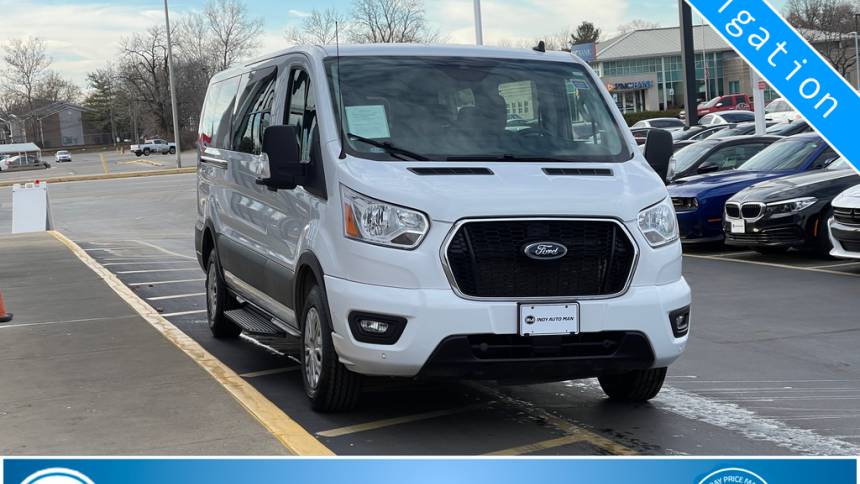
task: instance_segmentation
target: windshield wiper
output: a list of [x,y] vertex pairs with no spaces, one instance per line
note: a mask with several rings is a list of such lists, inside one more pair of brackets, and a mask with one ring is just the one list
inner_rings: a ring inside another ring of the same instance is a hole
[[524,156],[508,154],[502,154],[500,155],[459,155],[446,157],[446,161],[515,161],[538,162],[571,162],[575,160],[540,156]]
[[411,158],[415,160],[424,161],[428,159],[422,155],[413,152],[405,149],[394,146],[391,142],[381,142],[373,139],[360,136],[351,133],[347,133],[347,137],[382,149],[388,153],[402,160],[406,160],[403,156]]

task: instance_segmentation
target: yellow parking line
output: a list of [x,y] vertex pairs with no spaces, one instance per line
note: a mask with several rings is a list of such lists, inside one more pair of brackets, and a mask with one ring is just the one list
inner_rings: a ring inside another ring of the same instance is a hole
[[684,254],[684,257],[689,257],[701,259],[733,262],[781,268],[808,271],[853,277],[860,277],[860,274],[823,269],[796,266],[785,264],[767,262],[744,260],[735,259],[715,256],[696,255],[690,254]]
[[488,453],[483,455],[494,456],[512,456],[528,454],[542,450],[546,450],[585,441],[581,435],[568,435],[561,437],[516,447]]
[[487,405],[483,403],[450,409],[434,411],[380,420],[342,427],[328,430],[316,433],[317,435],[325,437],[337,437],[349,434],[378,429],[397,425],[446,416],[473,410]]
[[332,451],[326,447],[257,390],[231,369],[208,352],[198,343],[173,325],[120,281],[118,277],[102,266],[77,245],[59,232],[50,231],[53,236],[68,247],[79,259],[97,274],[121,297],[151,325],[205,370],[220,384],[252,415],[292,453],[298,455],[334,455]]

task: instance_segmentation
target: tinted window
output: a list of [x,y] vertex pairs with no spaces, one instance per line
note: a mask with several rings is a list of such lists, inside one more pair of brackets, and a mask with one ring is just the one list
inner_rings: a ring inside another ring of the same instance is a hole
[[307,73],[301,69],[293,69],[290,75],[289,97],[287,99],[287,115],[284,124],[296,127],[296,135],[298,138],[299,149],[303,160],[307,160],[307,147],[308,143],[303,143],[309,128],[305,118],[308,96],[308,91],[310,87],[310,79]]
[[270,68],[249,73],[242,77],[246,84],[237,104],[236,114],[233,124],[234,129],[233,150],[258,155],[262,152],[262,136],[264,131],[270,124],[272,102],[275,95],[275,85],[278,71],[274,68]]
[[658,128],[666,128],[681,127],[685,124],[680,120],[662,119],[654,120],[650,121],[651,126]]
[[840,157],[833,149],[828,146],[816,159],[811,168],[818,169],[826,166],[834,160]]
[[768,171],[795,170],[800,168],[813,152],[815,152],[821,145],[822,141],[815,139],[810,140],[806,139],[800,140],[786,139],[771,145],[763,150],[743,164],[739,169],[749,171]]
[[679,173],[691,167],[706,153],[713,147],[715,143],[709,142],[699,142],[687,146],[674,153],[670,160],[670,164],[673,168],[673,173]]
[[721,170],[732,169],[736,168],[745,162],[760,151],[767,145],[762,143],[751,143],[724,147],[717,150],[705,160],[716,164]]
[[200,120],[199,133],[199,141],[201,148],[212,147],[226,149],[231,149],[231,121],[234,103],[240,80],[238,76],[211,85],[207,94]]
[[[339,67],[333,59],[326,59],[333,104],[339,106],[338,86],[342,89],[343,107],[334,111],[345,116],[340,120],[345,131],[392,145],[432,160],[483,158],[490,157],[513,161],[551,158],[566,161],[598,161],[619,162],[629,160],[630,154],[618,126],[598,87],[586,69],[574,63],[516,59],[386,56],[341,58]],[[348,139],[346,148],[352,155],[379,160],[394,160],[398,157],[356,139]]]
[[722,114],[722,118],[729,123],[733,123],[749,121],[754,121],[754,114],[750,112],[748,113],[726,113]]

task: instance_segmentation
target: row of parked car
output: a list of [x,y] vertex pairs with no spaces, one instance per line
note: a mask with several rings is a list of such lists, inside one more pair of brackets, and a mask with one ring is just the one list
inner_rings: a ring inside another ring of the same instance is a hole
[[665,125],[671,117],[644,121],[632,129],[637,139],[661,124],[673,135],[675,152],[671,159],[667,179],[669,190],[677,215],[681,239],[685,244],[716,243],[751,248],[762,253],[779,253],[794,248],[811,251],[821,256],[860,259],[860,176],[803,120],[768,124],[766,135],[755,135],[755,123],[749,122],[698,125],[690,128]]

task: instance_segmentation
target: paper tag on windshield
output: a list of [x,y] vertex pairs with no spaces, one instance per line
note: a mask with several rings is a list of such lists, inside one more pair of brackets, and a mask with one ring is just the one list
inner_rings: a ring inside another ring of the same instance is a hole
[[359,105],[345,107],[348,129],[349,132],[358,136],[372,139],[389,138],[390,134],[389,126],[384,105]]

